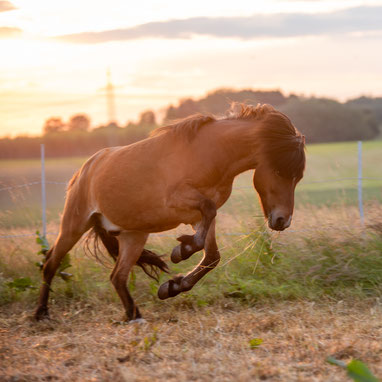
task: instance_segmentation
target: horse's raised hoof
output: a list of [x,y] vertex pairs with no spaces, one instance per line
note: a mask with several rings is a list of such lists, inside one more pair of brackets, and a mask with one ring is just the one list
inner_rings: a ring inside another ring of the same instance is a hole
[[182,256],[182,252],[181,245],[177,245],[173,250],[171,254],[171,261],[176,264],[183,260]]
[[50,319],[48,310],[47,306],[39,306],[36,311],[34,315],[34,319],[37,321],[45,320],[49,320]]
[[158,291],[158,295],[159,299],[163,300],[171,297],[175,297],[177,295],[181,292],[182,292],[181,283],[183,276],[179,276],[175,278],[167,281],[161,285]]
[[181,244],[175,247],[172,252],[171,257],[171,261],[174,263],[179,263],[180,261],[188,259],[191,255],[200,250],[203,249],[203,244],[195,242],[195,236],[193,235],[184,235],[177,238],[177,240],[181,242]]

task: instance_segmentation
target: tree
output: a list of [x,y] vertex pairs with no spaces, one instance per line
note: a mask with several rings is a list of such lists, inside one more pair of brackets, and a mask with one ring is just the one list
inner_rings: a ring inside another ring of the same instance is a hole
[[180,101],[178,107],[171,106],[167,109],[165,118],[165,122],[169,122],[178,119],[184,118],[200,111],[198,107],[198,102],[188,98],[189,99],[184,99]]
[[306,99],[302,98],[291,98],[288,102],[281,106],[280,110],[288,116],[296,127],[299,130],[305,135],[308,143],[365,140],[375,138],[378,133],[376,126],[376,121],[373,114],[366,115],[364,111],[330,99],[310,98]]
[[373,117],[374,115],[377,125],[375,129],[382,132],[382,97],[373,98],[369,97],[362,96],[362,97],[347,101],[346,105],[362,110],[363,110],[367,118]]
[[156,125],[156,118],[154,112],[150,110],[149,110],[142,112],[140,115],[139,125]]
[[60,132],[64,130],[65,125],[61,118],[59,117],[51,117],[45,121],[43,128],[43,133],[45,134],[57,132]]
[[90,125],[90,119],[87,115],[83,114],[78,114],[71,117],[69,122],[68,125],[70,131],[86,131],[89,129]]

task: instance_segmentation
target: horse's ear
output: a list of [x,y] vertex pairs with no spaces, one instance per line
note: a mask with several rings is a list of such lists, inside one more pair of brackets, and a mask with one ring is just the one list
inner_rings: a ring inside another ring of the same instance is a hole
[[305,144],[305,135],[302,135],[302,142],[304,146]]

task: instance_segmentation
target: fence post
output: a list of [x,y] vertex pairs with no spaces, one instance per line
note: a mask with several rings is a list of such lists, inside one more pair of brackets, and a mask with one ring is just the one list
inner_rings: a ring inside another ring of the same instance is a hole
[[46,238],[46,191],[45,170],[45,149],[44,144],[41,144],[41,186],[42,206],[42,229],[43,237]]
[[362,141],[358,141],[358,197],[359,211],[361,224],[364,225],[364,213],[363,209],[362,190]]

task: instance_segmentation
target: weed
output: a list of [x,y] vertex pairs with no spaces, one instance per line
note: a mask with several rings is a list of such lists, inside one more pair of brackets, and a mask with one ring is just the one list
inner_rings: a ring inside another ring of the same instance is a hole
[[10,282],[6,282],[5,285],[14,290],[17,292],[20,292],[25,291],[28,289],[36,289],[36,288],[33,284],[32,280],[28,277],[23,277],[19,278],[16,278],[12,281]]
[[249,345],[251,349],[253,349],[257,348],[263,343],[263,339],[259,338],[254,338],[250,340],[249,341]]
[[332,357],[328,357],[327,362],[333,365],[336,365],[346,370],[347,371],[347,375],[351,378],[356,382],[379,382],[378,378],[374,376],[367,366],[362,362],[358,360],[353,360],[347,364],[342,361],[336,359]]
[[147,352],[148,351],[155,345],[158,340],[158,329],[154,327],[153,332],[150,336],[145,336],[143,340],[143,350]]

